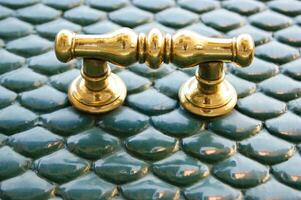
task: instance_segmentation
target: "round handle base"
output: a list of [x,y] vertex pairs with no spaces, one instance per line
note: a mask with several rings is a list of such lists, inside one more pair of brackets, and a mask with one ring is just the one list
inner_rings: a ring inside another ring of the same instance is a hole
[[234,88],[227,80],[223,80],[220,84],[218,90],[214,93],[210,94],[202,92],[199,88],[197,79],[194,77],[192,77],[182,85],[179,91],[179,99],[182,106],[189,111],[197,115],[208,117],[213,117],[220,116],[226,114],[232,110],[236,104],[237,100],[237,96],[236,92]]
[[86,87],[84,79],[80,76],[75,79],[71,84],[68,91],[68,97],[73,106],[78,109],[82,111],[96,114],[99,113],[104,113],[112,110],[120,106],[124,102],[126,95],[126,87],[123,81],[115,74],[111,73],[108,79],[107,86],[99,91],[95,91],[90,89]]

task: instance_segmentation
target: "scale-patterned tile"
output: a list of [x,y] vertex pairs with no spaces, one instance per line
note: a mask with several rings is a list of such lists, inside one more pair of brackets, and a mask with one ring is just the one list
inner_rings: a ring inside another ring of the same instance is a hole
[[0,148],[0,180],[2,180],[16,176],[26,171],[31,165],[31,160],[19,154],[14,151],[9,147],[7,146],[5,146]]
[[142,131],[148,127],[149,125],[149,117],[145,115],[135,111],[132,109],[128,107],[123,106],[113,111],[101,116],[100,117],[98,124],[101,128],[108,130],[119,136],[128,136],[136,134]]
[[41,111],[52,111],[66,106],[68,102],[67,97],[67,95],[51,87],[47,86],[42,86],[40,88],[22,93],[20,95],[20,102],[23,106],[32,110]]
[[34,24],[38,24],[48,22],[57,18],[61,15],[61,11],[59,11],[43,4],[35,4],[35,5],[27,7],[17,10],[16,15],[19,18],[23,20]]
[[87,6],[80,6],[69,10],[64,13],[64,16],[66,19],[78,24],[85,26],[99,21],[105,19],[106,15],[106,13],[89,7]]
[[177,103],[177,102],[169,97],[164,95],[156,90],[152,88],[145,91],[135,94],[129,95],[127,98],[127,104],[131,107],[140,111],[145,114],[152,115],[156,115],[168,112],[172,110],[176,107]]
[[281,42],[286,43],[290,45],[300,47],[301,45],[301,28],[297,26],[292,26],[287,28],[276,32],[275,34],[275,38],[279,40]]
[[301,192],[293,189],[276,181],[276,180],[272,178],[272,179],[267,182],[256,187],[250,189],[246,191],[245,196],[246,199],[300,199],[301,197]]
[[270,2],[269,1],[268,5],[270,8],[278,12],[282,13],[286,15],[294,16],[299,15],[301,14],[301,3],[299,1],[293,0],[281,1],[283,0],[274,0]]
[[87,34],[103,34],[116,30],[120,28],[120,26],[116,24],[109,21],[102,21],[88,26],[86,26],[83,28],[83,32],[85,32]]
[[80,32],[81,30],[81,26],[78,25],[61,18],[60,17],[59,19],[52,21],[36,26],[37,33],[41,35],[41,36],[49,38],[54,39],[56,35],[59,31],[63,29],[67,29],[76,32]]
[[[237,105],[237,109],[246,114],[249,116],[262,120],[266,120],[267,119],[276,117],[286,112],[286,104],[280,101],[267,96],[261,93],[256,93],[241,99],[239,99]],[[262,102],[263,103],[258,103],[258,102]]]
[[1,93],[0,100],[0,109],[5,107],[11,104],[16,100],[17,96],[17,94],[12,91],[9,90],[1,86],[0,87],[0,95]]
[[270,42],[257,47],[255,51],[255,55],[265,60],[275,63],[284,64],[288,62],[292,61],[298,58],[300,55],[299,51],[296,49],[287,45],[280,43],[276,41],[272,41]]
[[22,57],[11,53],[3,49],[0,49],[0,74],[2,74],[11,71],[20,67],[25,63],[25,59]]
[[263,3],[255,1],[249,0],[228,0],[223,3],[223,7],[227,9],[238,13],[242,15],[251,15],[262,11],[265,9],[265,5]]
[[88,159],[98,159],[110,154],[111,154],[120,148],[120,144],[118,139],[102,130],[102,129],[94,127],[94,128],[89,129],[68,138],[67,141],[67,146],[70,151],[82,157],[84,157]]
[[265,30],[270,31],[277,31],[277,30],[285,28],[293,24],[293,20],[286,16],[276,12],[268,10],[265,11],[254,15],[253,15],[249,18],[251,24]]
[[188,156],[184,153],[180,151],[165,159],[152,164],[152,171],[159,177],[175,185],[190,185],[205,177],[209,175],[209,168],[205,165],[193,158]]
[[44,126],[51,130],[60,135],[70,135],[93,126],[95,121],[93,116],[80,112],[76,110],[72,107],[68,107],[66,108],[60,109],[51,113],[42,115],[41,118],[42,121]]
[[174,0],[154,0],[150,1],[140,0],[133,0],[133,4],[138,7],[142,9],[147,10],[151,12],[157,12],[168,8],[174,6],[175,3]]
[[76,63],[77,62],[73,61],[67,63],[63,63],[57,60],[54,51],[50,51],[41,55],[35,56],[30,58],[28,63],[28,67],[32,69],[37,72],[48,75],[52,75],[64,72],[71,69],[75,67]]
[[298,60],[293,61],[281,66],[282,72],[285,74],[289,75],[291,77],[300,81],[301,79],[301,69],[300,67],[301,63],[301,59],[296,59]]
[[205,0],[179,0],[178,3],[181,7],[194,12],[198,13],[202,13],[207,12],[213,10],[217,8],[219,8],[219,3],[217,1]]
[[[296,0],[274,0],[270,1],[242,0],[213,1],[209,0],[112,0],[108,1],[90,0],[0,0],[0,155],[0,200],[24,200],[101,199],[124,200],[159,199],[190,200],[216,198],[223,200],[242,199],[301,199],[300,171],[297,167],[300,161],[301,74],[299,49],[300,45],[301,3]],[[145,33],[155,27],[167,33],[173,33],[178,29],[191,30],[208,37],[225,37],[248,33],[254,38],[256,46],[256,58],[248,68],[240,68],[232,64],[225,64],[226,79],[233,84],[238,94],[239,102],[232,114],[219,118],[207,119],[192,115],[178,105],[178,90],[182,83],[194,74],[197,67],[180,69],[171,64],[163,64],[159,70],[150,69],[144,64],[134,64],[125,69],[111,64],[112,72],[116,73],[125,81],[128,91],[128,96],[124,106],[115,111],[99,115],[91,115],[76,111],[67,101],[66,94],[69,85],[80,72],[80,63],[78,59],[68,63],[62,63],[57,60],[52,49],[54,36],[62,28],[89,34],[100,34],[115,30],[123,26],[131,26],[136,31]]]
[[28,57],[44,53],[50,49],[52,48],[53,44],[47,40],[40,37],[36,35],[31,35],[15,40],[14,40],[6,44],[6,49],[12,52],[22,56]]
[[55,188],[56,187],[45,180],[36,175],[33,171],[28,171],[23,174],[19,176],[3,181],[0,186],[1,197],[3,197],[3,199],[20,199],[28,200],[32,199],[39,200],[45,200],[49,198],[53,195]]
[[236,146],[235,142],[229,140],[219,136],[210,131],[204,130],[206,131],[201,131],[200,133],[183,139],[182,142],[183,150],[189,154],[200,159],[201,160],[211,163],[220,161],[225,159],[233,155],[236,151]]
[[127,4],[128,6],[128,0],[113,0],[107,1],[91,0],[87,0],[87,1],[91,6],[101,10],[110,11],[116,10],[126,6]]
[[0,37],[11,39],[20,37],[28,35],[32,33],[33,33],[33,26],[28,23],[22,21],[18,19],[13,17],[9,17],[0,21]]
[[272,63],[264,61],[260,59],[256,58],[255,57],[251,65],[246,68],[243,68],[231,65],[232,67],[232,73],[244,79],[250,80],[255,82],[259,82],[274,76],[279,73],[279,71],[278,66]]
[[65,199],[79,200],[86,199],[93,200],[106,199],[110,199],[117,194],[117,187],[101,179],[96,175],[94,173],[90,173],[88,174],[83,176],[77,179],[67,183],[60,186],[58,193]]
[[130,137],[125,140],[125,145],[128,150],[135,155],[142,158],[142,159],[151,160],[158,160],[162,159],[166,157],[170,154],[178,149],[178,141],[174,138],[163,134],[159,131],[153,128],[154,127],[149,127],[149,128],[138,134]]
[[0,5],[0,19],[8,17],[12,15],[13,13],[14,12],[10,9]]
[[266,31],[262,30],[250,25],[246,25],[246,26],[241,27],[237,29],[231,30],[233,31],[228,32],[228,35],[232,36],[236,36],[245,33],[247,33],[251,35],[254,41],[255,45],[258,45],[266,43],[272,40],[272,37],[270,33]]
[[160,12],[161,13],[156,14],[156,20],[160,23],[164,25],[169,26],[175,28],[181,28],[190,24],[197,21],[198,19],[198,15],[186,10],[179,8],[170,8],[165,10]]
[[288,112],[278,117],[273,119],[267,120],[265,124],[268,130],[272,133],[276,135],[292,141],[299,142],[301,139],[301,118],[293,113]]
[[295,152],[295,148],[293,144],[287,142],[276,137],[271,136],[267,131],[263,130],[257,135],[253,137],[246,140],[240,141],[238,147],[239,147],[239,151],[245,155],[265,164],[273,165],[274,164],[283,162],[287,160],[292,156],[293,156]]
[[230,113],[224,116],[213,119],[209,124],[208,128],[214,131],[215,132],[220,134],[231,139],[237,140],[241,140],[247,138],[256,134],[261,130],[262,126],[262,122],[249,117],[238,112],[234,110]]
[[184,195],[187,199],[188,200],[211,199],[217,198],[221,200],[238,200],[242,198],[242,193],[239,191],[234,189],[212,177],[209,177],[189,187],[184,190]]
[[278,75],[264,81],[259,84],[259,88],[266,94],[276,98],[283,101],[287,101],[292,100],[301,96],[301,83],[281,74]]
[[244,18],[237,14],[224,9],[219,9],[208,13],[206,13],[201,16],[201,20],[207,25],[212,27],[220,31],[226,32],[232,30],[241,26],[245,24],[245,22]]
[[35,113],[20,106],[15,104],[12,105],[7,107],[6,107],[1,110],[0,111],[0,131],[8,135],[10,135],[18,131],[19,131],[33,127],[37,121],[38,117]]
[[117,152],[117,153],[103,159],[96,161],[94,166],[95,172],[98,175],[112,182],[117,184],[121,184],[133,181],[139,179],[147,174],[149,170],[149,166],[144,162],[137,159],[124,152]]
[[21,68],[19,69],[14,71],[10,71],[10,72],[5,74],[1,77],[0,78],[0,84],[1,84],[9,89],[17,92],[21,92],[31,90],[39,87],[45,84],[48,78],[31,70],[27,68]]
[[173,137],[186,137],[194,134],[205,127],[205,122],[196,118],[186,111],[182,109],[177,109],[173,111],[168,113],[157,116],[152,116],[151,119],[152,122],[155,127],[160,130],[164,133]]
[[236,154],[228,159],[217,164],[213,168],[213,174],[221,180],[235,187],[244,188],[253,187],[265,182],[269,179],[269,168],[256,162],[239,154]]
[[128,199],[132,200],[151,199],[168,199],[179,200],[180,198],[180,190],[176,187],[162,181],[154,176],[150,175],[136,181],[122,186],[121,185],[121,190],[123,195]]
[[69,151],[63,149],[55,152],[49,155],[43,157],[35,161],[34,166],[34,168],[40,176],[45,177],[48,179],[58,183],[64,183],[69,181],[88,172],[90,168],[90,163],[87,161],[70,153]]
[[43,0],[43,3],[50,6],[55,8],[58,9],[66,10],[80,5],[82,1],[83,0],[59,0],[61,1],[53,0]]
[[38,126],[33,128],[13,135],[8,138],[8,144],[13,147],[13,149],[23,155],[28,156],[26,157],[38,158],[42,156],[47,155],[64,147],[64,142],[63,138],[59,136],[54,134],[48,130],[42,127]]
[[132,28],[137,26],[151,21],[153,17],[154,16],[150,13],[146,11],[141,10],[134,7],[126,7],[113,12],[109,13],[109,18],[114,22],[122,26],[130,27]]
[[299,167],[301,163],[301,159],[299,155],[296,155],[288,160],[288,161],[281,163],[277,165],[272,166],[272,172],[275,176],[278,179],[282,182],[293,187],[300,189],[301,187],[301,171]]

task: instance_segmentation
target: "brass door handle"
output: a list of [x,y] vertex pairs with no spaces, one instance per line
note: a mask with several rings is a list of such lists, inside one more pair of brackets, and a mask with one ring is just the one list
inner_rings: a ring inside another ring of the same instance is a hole
[[83,66],[81,72],[81,76],[74,80],[69,89],[68,96],[72,104],[77,108],[81,110],[93,113],[100,113],[109,111],[116,108],[124,101],[126,94],[126,89],[124,84],[121,79],[110,71],[107,61],[122,66],[127,66],[136,62],[145,63],[152,68],[158,68],[162,62],[168,63],[171,62],[180,67],[184,68],[199,65],[199,69],[195,77],[187,81],[181,88],[179,94],[180,101],[183,107],[196,114],[206,116],[216,116],[224,114],[228,112],[235,106],[237,99],[235,89],[224,79],[223,62],[234,62],[241,66],[248,66],[252,61],[254,53],[254,44],[252,38],[248,35],[241,35],[237,38],[229,39],[219,39],[203,37],[191,31],[180,31],[173,35],[161,33],[158,29],[152,29],[146,36],[143,32],[138,34],[127,28],[123,28],[112,33],[101,35],[82,35],[63,30],[58,33],[55,42],[55,50],[57,58],[64,63],[76,57],[83,57]]

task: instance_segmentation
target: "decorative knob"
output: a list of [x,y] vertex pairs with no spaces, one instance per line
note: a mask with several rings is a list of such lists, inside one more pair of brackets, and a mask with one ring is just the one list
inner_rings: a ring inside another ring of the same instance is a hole
[[228,39],[220,39],[203,37],[193,32],[187,31],[180,31],[172,37],[172,52],[171,61],[178,66],[184,68],[199,65],[195,75],[182,85],[179,91],[179,98],[181,105],[192,113],[203,116],[212,117],[223,115],[231,111],[237,103],[237,95],[235,90],[231,84],[226,80],[224,79],[225,73],[223,67],[223,62],[233,62],[242,67],[245,67],[251,64],[254,56],[254,43],[252,38],[247,34],[242,34],[236,38]]
[[234,62],[241,66],[246,66],[250,64],[253,58],[254,50],[254,44],[252,38],[248,35],[242,35],[235,39],[221,39],[207,38],[190,31],[180,31],[173,35],[161,33],[158,29],[153,29],[146,35],[143,33],[137,34],[133,31],[127,28],[123,28],[112,33],[100,35],[81,35],[65,30],[60,31],[57,36],[55,42],[55,50],[57,58],[63,62],[67,62],[72,59],[78,57],[83,57],[83,65],[80,76],[72,82],[68,92],[68,96],[72,104],[77,108],[81,110],[93,113],[100,113],[109,111],[116,108],[123,103],[126,95],[126,88],[122,80],[116,75],[111,73],[107,61],[122,66],[126,66],[136,62],[145,63],[152,68],[158,68],[163,61],[167,63],[171,62],[180,67],[184,68],[199,65],[199,69],[194,79],[192,78],[182,86],[179,93],[180,101],[183,107],[196,114],[206,116],[215,116],[224,114],[228,112],[235,106],[237,99],[236,93],[233,87],[224,79],[223,62]]

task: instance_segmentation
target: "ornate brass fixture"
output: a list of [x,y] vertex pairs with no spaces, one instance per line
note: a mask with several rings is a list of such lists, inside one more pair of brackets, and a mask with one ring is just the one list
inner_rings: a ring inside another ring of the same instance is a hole
[[196,75],[183,84],[179,92],[179,98],[182,106],[193,113],[204,116],[217,116],[222,115],[230,111],[235,106],[237,99],[236,91],[228,81],[224,80],[223,62],[234,62],[243,67],[248,66],[252,61],[254,54],[254,44],[252,38],[248,35],[244,34],[232,39],[220,39],[204,37],[190,31],[179,31],[173,35],[161,33],[158,29],[153,29],[146,35],[142,33],[137,34],[133,31],[127,28],[123,28],[110,34],[98,35],[84,35],[76,34],[66,30],[59,31],[55,41],[55,50],[58,59],[63,62],[67,62],[76,57],[83,57],[83,65],[80,76],[74,80],[69,89],[68,95],[71,102],[75,107],[86,112],[97,113],[103,113],[114,109],[123,103],[126,95],[126,88],[122,80],[110,71],[107,61],[122,66],[127,66],[136,62],[145,63],[152,68],[158,68],[162,62],[168,63],[171,62],[182,68],[193,67],[199,65]]

